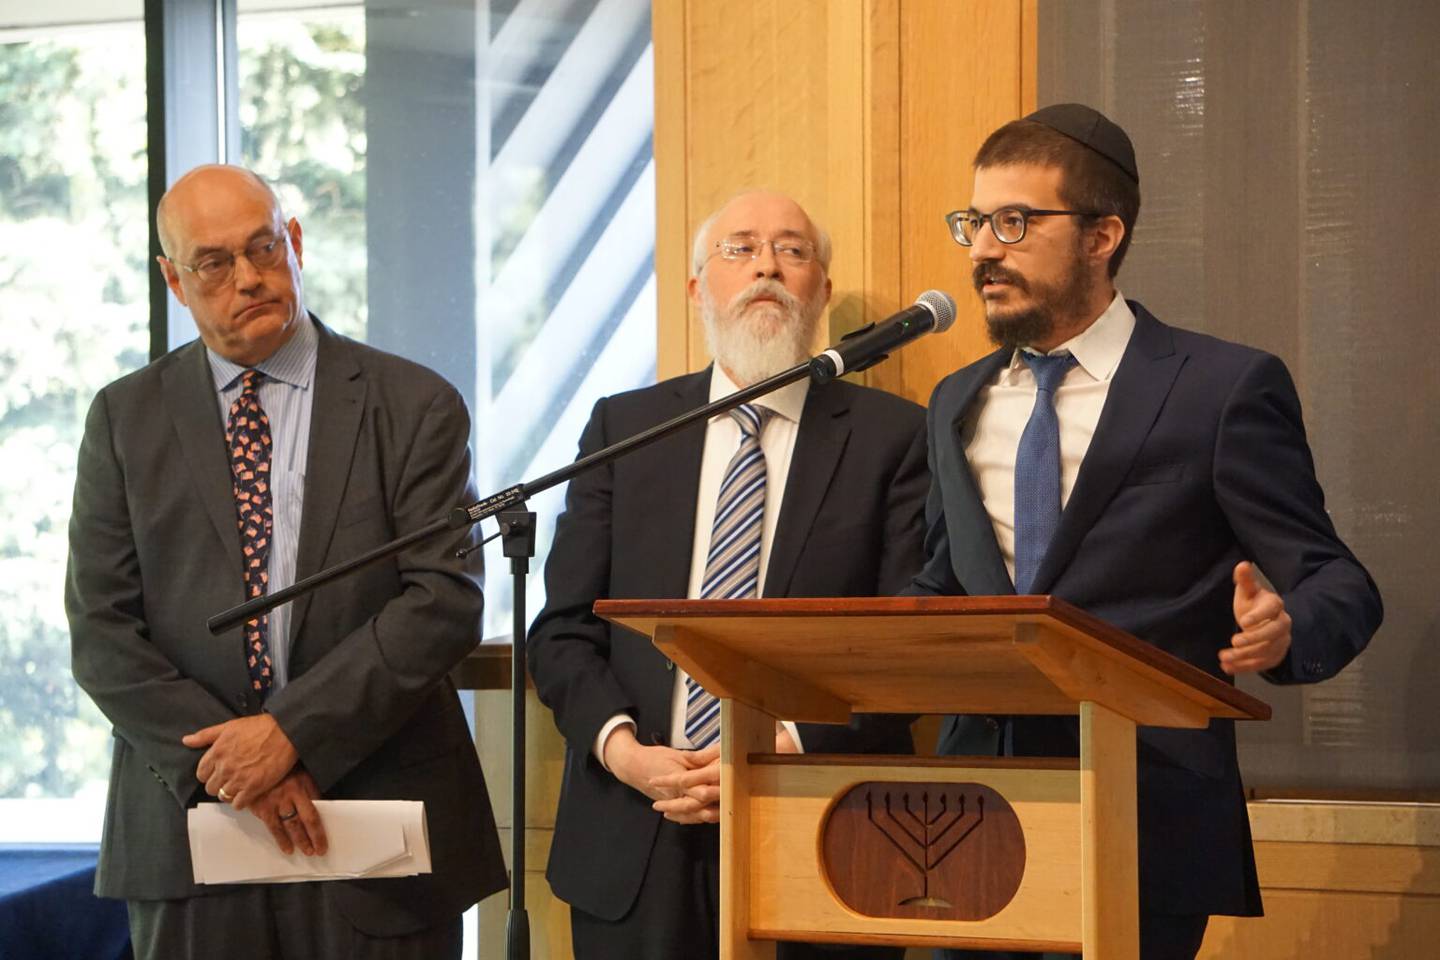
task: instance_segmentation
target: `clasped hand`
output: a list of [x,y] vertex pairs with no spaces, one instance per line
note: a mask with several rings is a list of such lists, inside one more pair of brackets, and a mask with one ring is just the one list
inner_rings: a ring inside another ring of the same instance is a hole
[[208,794],[230,803],[237,809],[244,809],[281,780],[298,762],[298,753],[289,739],[270,714],[263,714],[238,718],[191,733],[182,738],[184,745],[194,748],[207,748],[197,765],[196,775]]
[[181,740],[188,748],[207,748],[197,764],[196,775],[208,794],[241,809],[248,809],[270,832],[280,850],[288,855],[297,847],[306,855],[323,855],[328,848],[328,840],[313,801],[321,796],[313,777],[298,763],[298,754],[288,737],[270,714],[263,714],[241,717],[188,734]]
[[[616,777],[652,800],[652,807],[673,822],[687,824],[718,823],[721,791],[720,747],[717,743],[698,751],[683,751],[664,746],[644,746],[638,743],[628,727],[619,727],[604,746],[607,764]],[[777,725],[775,748],[778,753],[793,753],[799,751],[787,730]]]

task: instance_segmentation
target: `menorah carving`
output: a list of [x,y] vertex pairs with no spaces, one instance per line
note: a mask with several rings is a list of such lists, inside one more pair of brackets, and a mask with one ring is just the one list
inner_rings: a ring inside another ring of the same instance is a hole
[[1024,873],[1025,842],[1019,819],[1005,797],[989,786],[974,782],[932,782],[872,781],[856,784],[836,799],[823,825],[822,853],[826,873],[839,900],[862,915],[979,921],[996,914],[1014,897]]
[[892,790],[884,791],[881,811],[876,809],[873,789],[866,794],[867,816],[869,821],[919,874],[921,883],[920,895],[899,900],[902,906],[953,907],[951,900],[930,895],[931,872],[943,863],[984,821],[985,798],[982,794],[975,797],[968,815],[966,793],[958,791],[953,796],[941,791],[935,799],[933,812],[931,790],[923,790],[913,808],[910,790],[901,792],[898,805],[894,802]]

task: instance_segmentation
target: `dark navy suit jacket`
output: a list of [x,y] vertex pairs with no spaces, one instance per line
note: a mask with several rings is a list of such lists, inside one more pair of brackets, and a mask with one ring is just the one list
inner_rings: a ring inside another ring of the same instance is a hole
[[[1314,682],[1333,676],[1363,649],[1381,621],[1381,599],[1370,576],[1337,536],[1323,502],[1305,435],[1297,393],[1285,366],[1276,356],[1166,325],[1132,301],[1137,324],[1110,388],[1092,441],[1033,590],[1061,598],[1220,678],[1218,653],[1234,635],[1232,570],[1240,560],[1253,560],[1281,594],[1294,624],[1289,660],[1265,675],[1275,683]],[[1261,906],[1231,721],[1216,721],[1204,730],[1141,729],[1138,740],[1141,909],[1159,913],[1259,914]],[[932,485],[927,507],[927,563],[908,593],[1001,595],[1014,590],[965,455],[961,434],[981,388],[991,382],[1012,354],[1002,349],[949,376],[935,390],[928,410]],[[1079,735],[1074,717],[1009,719],[1015,755],[1076,755]],[[941,753],[969,752],[980,718],[951,718],[941,730]]]
[[[547,877],[557,896],[587,913],[614,921],[629,912],[645,876],[660,819],[648,799],[604,770],[592,754],[601,726],[618,712],[629,712],[637,722],[636,737],[645,745],[669,742],[674,675],[670,664],[646,637],[596,619],[590,607],[599,598],[679,598],[688,593],[695,510],[705,431],[698,425],[572,480],[546,569],[547,604],[531,628],[528,644],[530,670],[541,700],[552,709],[568,750]],[[923,503],[928,486],[923,409],[888,393],[838,382],[810,389],[802,415],[766,572],[764,597],[882,596],[897,593],[923,562]],[[704,371],[598,401],[579,444],[582,456],[707,403],[711,373]],[[911,753],[908,718],[873,715],[844,726],[800,724],[801,739],[807,752]]]

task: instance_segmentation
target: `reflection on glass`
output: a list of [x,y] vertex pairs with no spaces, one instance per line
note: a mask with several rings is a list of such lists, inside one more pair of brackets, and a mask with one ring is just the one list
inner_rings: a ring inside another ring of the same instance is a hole
[[[592,0],[576,4],[480,2],[473,6],[402,0],[369,9],[319,0],[303,4],[240,0],[237,33],[242,161],[271,179],[305,230],[306,304],[331,327],[432,367],[455,383],[471,408],[477,485],[484,494],[546,473],[572,460],[586,418],[597,397],[652,382],[655,368],[653,95],[649,0]],[[497,541],[487,548],[486,636],[511,633],[510,570]],[[544,601],[541,573],[564,492],[559,488],[535,498],[539,534],[528,594],[531,617]]]
[[367,320],[366,179],[365,108],[361,94],[365,76],[365,17],[362,7],[325,5],[309,9],[270,12],[242,2],[237,24],[241,164],[256,170],[277,186],[287,216],[297,217],[305,230],[305,260],[317,266],[304,275],[307,304],[335,331],[364,340]]
[[[107,4],[52,3],[0,15],[0,330],[0,490],[0,731],[0,841],[97,840],[108,769],[110,727],[71,679],[68,631],[62,601],[71,493],[85,410],[99,387],[146,362],[148,346],[145,52],[140,0]],[[79,17],[104,17],[104,23],[80,22]]]

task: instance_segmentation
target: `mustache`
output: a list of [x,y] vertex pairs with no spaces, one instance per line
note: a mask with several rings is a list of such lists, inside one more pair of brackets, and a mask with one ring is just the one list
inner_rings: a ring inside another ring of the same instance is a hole
[[740,313],[757,300],[763,297],[773,299],[784,309],[792,314],[799,310],[802,305],[799,299],[780,283],[772,279],[762,279],[756,281],[736,295],[730,302],[729,311],[732,316]]
[[1008,283],[1021,290],[1028,290],[1028,285],[1023,276],[996,263],[990,262],[982,262],[974,267],[972,274],[972,282],[976,292],[982,292],[984,284],[991,281],[998,281]]

